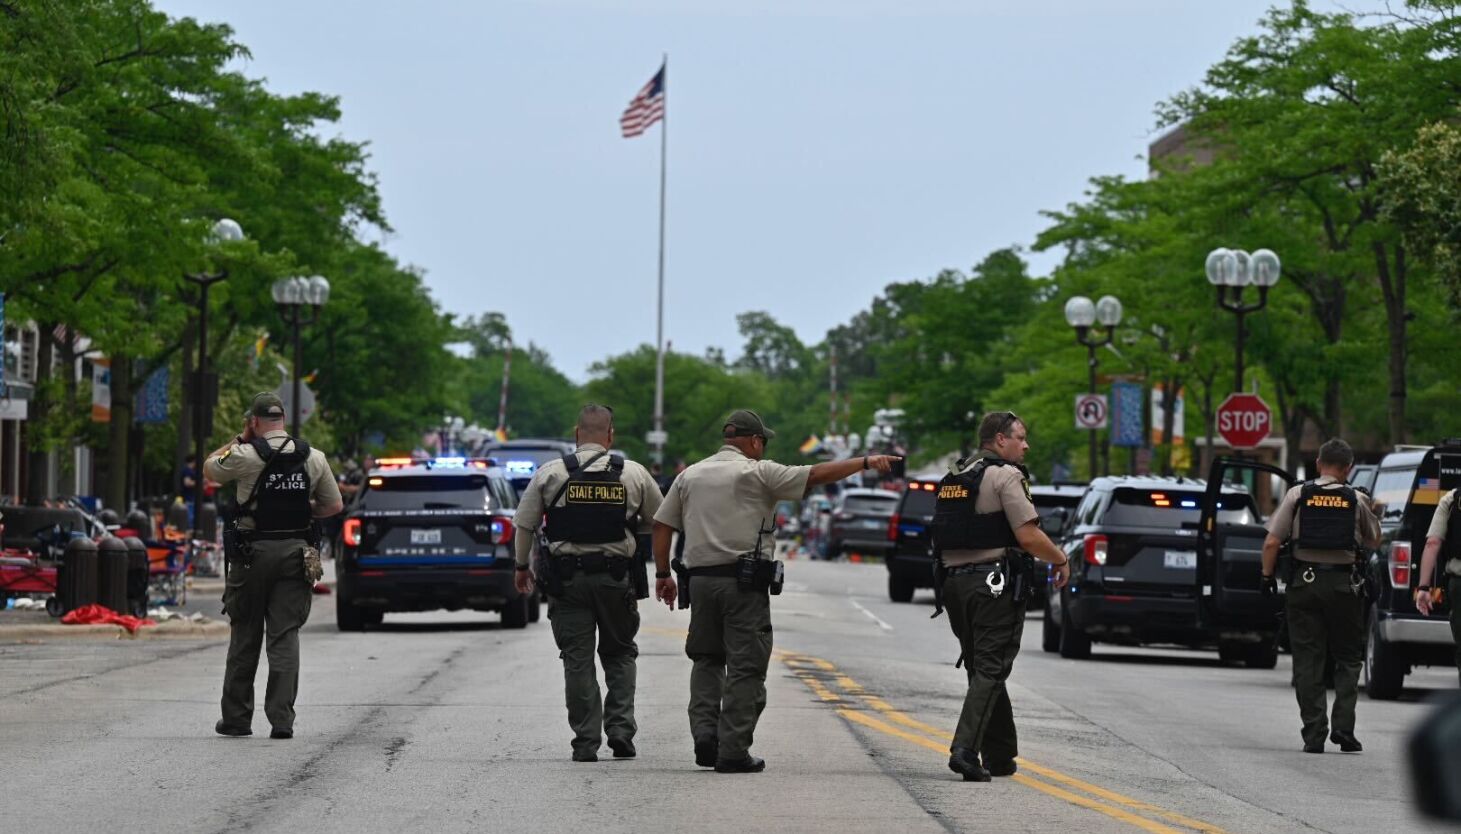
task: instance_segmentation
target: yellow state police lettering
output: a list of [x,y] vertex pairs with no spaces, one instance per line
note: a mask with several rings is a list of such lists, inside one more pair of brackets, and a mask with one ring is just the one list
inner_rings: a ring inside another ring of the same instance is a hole
[[1307,500],[1306,505],[1310,507],[1323,508],[1350,509],[1350,502],[1344,496],[1312,495]]
[[967,488],[958,484],[949,484],[941,487],[938,497],[940,499],[963,499],[969,497],[969,493]]
[[624,504],[627,499],[625,486],[620,483],[584,482],[572,481],[568,484],[567,501],[571,503],[614,504]]

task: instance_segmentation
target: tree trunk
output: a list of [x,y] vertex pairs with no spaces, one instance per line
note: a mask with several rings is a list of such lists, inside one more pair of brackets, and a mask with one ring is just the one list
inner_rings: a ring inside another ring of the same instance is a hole
[[133,361],[129,358],[113,356],[111,368],[111,415],[108,429],[107,474],[105,497],[106,505],[120,513],[124,513],[128,507],[128,472],[131,459],[130,448],[132,417],[132,399],[130,393]]
[[1393,270],[1385,242],[1376,241],[1373,245],[1377,272],[1385,303],[1389,340],[1389,388],[1388,409],[1389,439],[1392,444],[1403,444],[1406,439],[1405,419],[1407,392],[1406,375],[1408,358],[1406,337],[1408,314],[1406,307],[1406,266],[1403,247],[1397,243],[1394,247],[1394,265]]
[[35,396],[31,404],[29,443],[25,500],[29,505],[39,505],[49,497],[50,487],[48,483],[49,465],[49,453],[46,433],[44,426],[47,416],[52,414],[50,384],[53,376],[54,354],[53,332],[56,325],[52,322],[38,322],[38,341]]
[[1161,396],[1163,413],[1162,427],[1162,458],[1160,469],[1162,475],[1169,476],[1174,475],[1173,462],[1175,442],[1176,405],[1182,382],[1181,377],[1171,376],[1163,380],[1163,387]]
[[181,379],[179,383],[180,400],[179,411],[179,423],[172,479],[173,496],[183,495],[182,472],[187,455],[192,451],[192,436],[194,420],[193,399],[191,389],[191,378],[194,371],[195,352],[197,337],[196,320],[189,320],[183,334],[183,346],[181,350]]

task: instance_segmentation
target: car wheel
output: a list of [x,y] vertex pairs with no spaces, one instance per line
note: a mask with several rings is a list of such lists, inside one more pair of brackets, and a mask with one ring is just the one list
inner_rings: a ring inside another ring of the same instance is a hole
[[518,596],[508,601],[502,611],[502,627],[506,629],[521,629],[526,627],[529,621],[529,601],[527,597]]
[[894,602],[907,603],[912,601],[915,591],[915,583],[905,570],[893,569],[888,572],[888,591],[890,600]]
[[337,589],[336,598],[336,616],[338,629],[343,632],[359,632],[364,631],[366,624],[365,612],[355,605],[351,599]]
[[[1058,640],[1058,650],[1061,657],[1068,659],[1088,659],[1091,654],[1092,642],[1089,636],[1081,629],[1070,622],[1065,622],[1063,617]],[[1069,602],[1068,597],[1062,596],[1062,610],[1068,606]]]
[[1382,639],[1378,625],[1378,613],[1372,609],[1363,671],[1366,691],[1371,700],[1395,700],[1402,694],[1406,669],[1395,648]]
[[1278,657],[1278,652],[1275,642],[1267,641],[1256,644],[1252,644],[1244,647],[1242,658],[1246,668],[1270,670],[1276,668]]
[[1052,606],[1047,602],[1042,623],[1042,650],[1048,653],[1058,653],[1060,646],[1060,627],[1056,622]]

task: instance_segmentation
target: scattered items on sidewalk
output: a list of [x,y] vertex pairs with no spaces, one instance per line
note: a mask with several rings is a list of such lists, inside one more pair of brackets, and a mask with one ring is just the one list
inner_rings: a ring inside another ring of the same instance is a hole
[[130,633],[135,633],[142,627],[157,626],[156,620],[148,619],[140,619],[132,616],[122,615],[101,605],[91,604],[72,610],[62,617],[61,622],[66,625],[86,625],[109,624],[120,625]]
[[202,624],[212,622],[211,618],[198,611],[190,615],[170,610],[164,607],[151,608],[147,613],[150,620],[154,620],[158,623],[181,621],[197,624]]

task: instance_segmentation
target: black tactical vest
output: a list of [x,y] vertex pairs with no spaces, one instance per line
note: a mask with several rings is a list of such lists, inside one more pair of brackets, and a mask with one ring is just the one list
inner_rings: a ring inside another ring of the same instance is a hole
[[313,519],[310,502],[312,487],[307,465],[311,450],[305,441],[297,439],[284,442],[290,451],[275,450],[266,438],[255,438],[249,442],[265,464],[248,505],[240,508],[240,514],[254,518],[254,531],[258,538],[305,537],[309,533]]
[[989,467],[1009,465],[1007,461],[997,458],[983,458],[969,471],[948,474],[940,481],[932,527],[933,544],[936,551],[1007,548],[1017,546],[1018,542],[1003,510],[990,513],[975,512],[975,505],[985,472]]
[[1349,485],[1331,489],[1321,487],[1313,480],[1302,485],[1297,503],[1297,514],[1299,533],[1296,543],[1298,548],[1355,551],[1357,546],[1356,533],[1357,493]]
[[1461,490],[1457,490],[1454,494],[1451,510],[1448,520],[1447,533],[1443,541],[1441,553],[1443,565],[1452,560],[1461,559]]
[[[621,479],[625,460],[617,455],[610,456],[608,468],[594,472],[582,471],[577,455],[570,453],[562,457],[569,479],[546,509],[544,535],[551,542],[567,542],[579,544],[606,544],[624,541],[628,530],[627,511],[627,490]],[[564,504],[556,507],[560,496]]]

